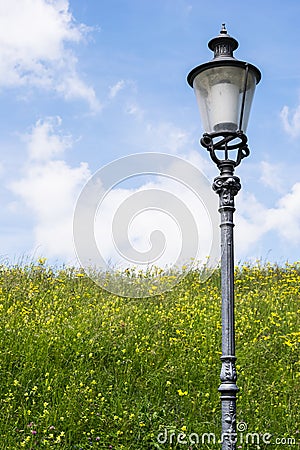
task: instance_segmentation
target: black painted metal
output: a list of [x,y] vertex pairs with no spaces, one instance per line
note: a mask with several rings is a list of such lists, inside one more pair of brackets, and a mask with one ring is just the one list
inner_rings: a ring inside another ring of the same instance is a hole
[[200,65],[196,67],[188,74],[187,79],[190,86],[193,87],[193,83],[196,76],[200,73],[209,68],[225,66],[232,66],[241,67],[248,70],[251,70],[255,73],[256,81],[258,84],[261,78],[261,73],[258,68],[251,64],[237,59],[233,56],[233,52],[238,46],[238,41],[229,35],[228,34],[224,24],[223,23],[222,29],[219,35],[209,41],[208,46],[214,53],[214,58],[210,61],[206,63]]
[[243,92],[243,96],[242,100],[240,116],[239,129],[240,131],[242,128],[242,126],[244,114],[244,110],[246,97],[247,85],[248,81],[249,67],[248,63],[246,63],[245,74],[245,78]]
[[[205,133],[201,139],[201,145],[206,148],[210,153],[211,159],[216,163],[218,167],[225,161],[231,161],[234,167],[240,164],[241,161],[244,157],[249,156],[250,152],[249,148],[247,144],[247,137],[244,133],[237,131],[239,132],[233,132],[211,133],[212,134]],[[236,149],[236,155],[235,160],[229,159],[229,152]],[[224,151],[224,158],[221,159],[217,157],[216,151]]]
[[212,67],[236,66],[245,68],[245,81],[239,121],[239,130],[235,132],[205,133],[201,139],[201,143],[209,152],[211,158],[219,168],[220,174],[213,182],[213,189],[219,196],[219,210],[221,218],[221,280],[222,302],[222,352],[221,361],[222,365],[220,377],[221,381],[219,388],[222,411],[222,450],[236,450],[237,431],[236,422],[236,396],[238,391],[237,382],[235,347],[234,291],[234,240],[233,231],[234,225],[233,218],[235,209],[234,198],[241,188],[240,179],[234,175],[235,167],[239,165],[242,159],[248,156],[250,152],[247,143],[247,137],[241,129],[243,118],[249,70],[255,73],[256,83],[260,82],[261,76],[260,70],[251,64],[235,59],[232,52],[238,47],[238,41],[228,35],[224,23],[220,34],[208,43],[209,48],[214,51],[214,58],[209,62],[197,66],[188,74],[187,81],[193,88],[193,83],[196,76],[203,71]]
[[213,188],[219,196],[219,211],[221,215],[221,279],[222,301],[222,354],[221,358],[222,364],[221,372],[220,376],[221,382],[219,389],[221,395],[222,415],[222,450],[236,450],[236,396],[238,389],[236,383],[237,377],[235,365],[235,339],[234,316],[234,265],[233,214],[235,210],[234,203],[234,199],[241,187],[239,178],[234,175],[235,161],[223,161],[219,164],[220,174],[213,182]]

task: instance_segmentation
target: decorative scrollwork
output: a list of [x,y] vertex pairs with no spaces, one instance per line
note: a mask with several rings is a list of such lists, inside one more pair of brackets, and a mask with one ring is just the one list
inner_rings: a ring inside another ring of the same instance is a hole
[[238,177],[234,176],[227,178],[220,176],[214,180],[213,185],[213,189],[220,197],[220,206],[234,206],[234,196],[238,193],[241,188],[240,180]]
[[222,366],[221,371],[220,378],[222,382],[231,381],[229,382],[235,383],[237,379],[237,375],[236,371],[235,362],[233,358],[229,359],[228,357],[228,359],[224,359],[222,362]]
[[230,450],[235,450],[236,448],[236,407],[235,402],[231,401],[229,405],[228,412],[224,415],[224,420],[228,427],[225,434],[225,440],[227,437],[227,449]]
[[224,421],[225,419],[225,421],[229,426],[227,433],[235,433],[236,431],[236,410],[235,403],[231,401],[229,405],[228,411],[225,415]]
[[[205,148],[210,152],[211,159],[219,166],[225,161],[230,161],[233,163],[234,167],[238,166],[243,158],[247,157],[250,153],[247,143],[247,136],[241,131],[237,131],[235,132],[209,133],[205,133],[201,139],[201,145]],[[235,160],[232,160],[228,158],[230,150],[237,150]],[[224,157],[225,158],[221,159],[217,156],[216,151],[224,151]]]

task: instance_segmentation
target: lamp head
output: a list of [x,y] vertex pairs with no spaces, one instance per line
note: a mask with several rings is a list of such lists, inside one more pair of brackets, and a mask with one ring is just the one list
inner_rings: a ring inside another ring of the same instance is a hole
[[253,65],[239,60],[234,57],[233,53],[238,47],[238,41],[228,34],[224,23],[219,35],[209,41],[208,46],[214,53],[213,60],[195,67],[188,75],[187,80],[190,86],[194,89],[200,111],[203,127],[206,133],[224,133],[246,132],[252,101],[255,89],[261,78],[261,72]]

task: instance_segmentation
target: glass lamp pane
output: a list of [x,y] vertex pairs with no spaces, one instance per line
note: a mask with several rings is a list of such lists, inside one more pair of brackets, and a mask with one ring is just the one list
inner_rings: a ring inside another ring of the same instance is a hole
[[[204,131],[208,133],[221,132],[236,132],[239,128],[242,103],[246,72],[245,67],[223,65],[216,67],[208,68],[197,75],[194,80],[193,85],[201,115]],[[242,131],[246,132],[250,111],[252,101],[256,85],[256,79],[253,71],[249,69],[246,89],[246,93],[242,126]]]

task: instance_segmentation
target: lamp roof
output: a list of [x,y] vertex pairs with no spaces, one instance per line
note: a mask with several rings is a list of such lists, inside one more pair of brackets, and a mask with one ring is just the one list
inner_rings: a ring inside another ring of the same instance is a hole
[[233,52],[238,48],[239,44],[237,40],[229,35],[225,26],[225,24],[222,24],[222,28],[219,35],[209,41],[208,46],[214,53],[213,59],[196,67],[188,74],[187,79],[190,86],[193,87],[193,82],[196,76],[200,73],[207,69],[215,67],[232,66],[245,68],[248,66],[249,70],[254,71],[256,79],[256,84],[258,84],[261,78],[261,74],[258,68],[251,64],[237,59],[233,56]]
[[231,59],[235,59],[233,56],[233,51],[237,49],[239,45],[238,41],[234,38],[229,35],[226,28],[225,23],[223,23],[221,31],[217,37],[213,38],[209,41],[208,46],[214,53],[214,59],[221,58]]

